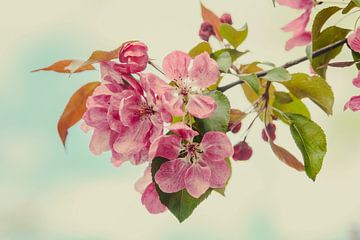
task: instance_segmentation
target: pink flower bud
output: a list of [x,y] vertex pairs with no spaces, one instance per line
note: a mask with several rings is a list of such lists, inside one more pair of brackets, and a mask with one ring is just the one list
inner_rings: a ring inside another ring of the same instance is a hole
[[226,23],[232,25],[233,21],[232,23],[232,18],[230,14],[226,13],[225,13],[221,16],[220,20],[222,23]]
[[199,32],[199,35],[202,40],[207,41],[209,40],[210,36],[215,34],[214,31],[213,27],[210,23],[206,22],[203,22],[201,25]]
[[276,132],[276,127],[273,123],[269,123],[266,127],[266,131],[264,128],[262,131],[262,137],[264,141],[268,142],[268,136],[270,137],[271,141],[274,141],[276,137],[275,130]]
[[241,142],[240,142],[234,146],[234,150],[233,159],[237,161],[238,160],[249,160],[252,155],[253,151],[251,147],[249,146],[247,142],[243,141]]
[[120,64],[116,64],[115,69],[121,73],[126,74],[130,74],[140,72],[144,70],[146,68],[149,57],[148,56],[148,50],[147,46],[143,43],[138,41],[130,41],[125,43],[124,43],[119,53],[119,58]]
[[239,132],[241,130],[242,124],[243,123],[240,122],[236,123],[229,123],[228,130],[235,134]]

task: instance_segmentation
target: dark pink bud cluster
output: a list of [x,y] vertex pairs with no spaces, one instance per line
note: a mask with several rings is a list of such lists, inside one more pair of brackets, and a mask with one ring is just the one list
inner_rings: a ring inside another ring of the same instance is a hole
[[269,123],[266,127],[266,129],[263,129],[262,132],[262,136],[263,140],[267,142],[269,141],[269,136],[270,138],[270,140],[273,141],[276,139],[276,127],[273,123]]
[[237,161],[237,160],[242,161],[250,159],[250,158],[252,155],[253,151],[251,147],[249,146],[247,142],[243,141],[241,141],[234,146],[234,150],[233,159]]
[[225,13],[221,16],[220,20],[222,23],[226,23],[232,25],[233,21],[232,23],[232,18],[230,14],[229,13]]
[[229,123],[228,130],[235,134],[236,133],[237,133],[241,130],[242,124],[241,122],[236,122],[238,123]]
[[206,22],[203,22],[200,27],[199,34],[200,38],[205,41],[208,41],[210,37],[210,36],[215,34],[214,31],[213,27],[210,23]]

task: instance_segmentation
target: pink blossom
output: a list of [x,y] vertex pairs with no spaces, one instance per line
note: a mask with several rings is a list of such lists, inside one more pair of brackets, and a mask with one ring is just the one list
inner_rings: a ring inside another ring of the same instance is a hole
[[360,88],[360,72],[359,72],[356,78],[354,78],[352,82],[355,87]]
[[[162,102],[165,108],[174,116],[183,116],[187,110],[192,115],[198,118],[206,118],[212,115],[215,110],[217,105],[213,98],[209,96],[201,95],[206,88],[216,83],[219,77],[219,69],[217,63],[209,57],[208,53],[201,54],[195,57],[193,61],[189,55],[180,51],[174,51],[165,57],[163,64],[163,68],[166,76],[174,85],[170,85],[153,74],[148,74],[146,80],[150,82],[150,86],[158,95],[162,96]],[[192,67],[189,69],[191,63],[192,63]]]
[[355,32],[350,35],[349,34],[348,40],[347,40],[350,47],[353,51],[360,53],[360,28],[357,28]]
[[142,194],[142,195],[141,199],[142,203],[150,213],[155,214],[161,213],[167,210],[166,206],[164,206],[161,202],[154,183],[152,181],[151,170],[151,166],[149,165],[145,170],[143,177],[142,177],[136,182],[135,187],[136,191],[137,191]]
[[359,96],[355,96],[351,97],[351,99],[346,103],[344,107],[344,111],[347,111],[345,110],[349,109],[355,112],[355,111],[359,111],[360,109],[360,94]]
[[232,146],[230,141],[224,133],[211,131],[206,133],[203,138],[201,143],[194,142],[193,137],[199,134],[183,123],[177,123],[169,127],[174,134],[165,136],[160,136],[152,145],[150,151],[153,155],[169,159],[161,165],[158,171],[155,175],[155,180],[162,191],[169,193],[177,192],[185,188],[191,196],[198,198],[210,188],[220,188],[224,187],[230,175],[230,169],[225,159],[233,154]]
[[152,141],[163,133],[163,121],[171,121],[171,117],[159,104],[160,100],[150,88],[148,83],[142,77],[140,82],[131,76],[123,74],[117,71],[116,64],[109,62],[100,63],[103,82],[94,92],[93,96],[89,97],[87,101],[87,110],[84,115],[83,118],[88,126],[94,128],[94,131],[90,145],[90,150],[95,154],[100,154],[111,149],[112,155],[112,161],[115,166],[120,166],[124,161],[129,161],[135,164],[139,164],[149,160],[148,151]]
[[115,69],[121,73],[126,74],[137,73],[142,71],[146,68],[148,60],[148,53],[147,55],[148,50],[147,46],[143,43],[138,41],[131,41],[124,43],[121,48],[119,54],[119,59],[120,63],[115,65]]
[[297,18],[286,25],[282,29],[283,31],[288,32],[292,32],[293,36],[287,42],[285,48],[286,50],[290,50],[297,46],[302,46],[306,45],[311,42],[311,32],[306,31],[307,24],[309,23],[311,12],[314,5],[314,0],[276,0],[281,5],[282,5],[297,9],[302,9],[306,11]]

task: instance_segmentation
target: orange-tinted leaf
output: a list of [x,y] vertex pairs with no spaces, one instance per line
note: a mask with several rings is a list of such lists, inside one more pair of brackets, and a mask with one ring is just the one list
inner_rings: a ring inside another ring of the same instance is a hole
[[242,121],[247,115],[246,113],[241,111],[242,110],[235,109],[231,109],[230,112],[230,119],[229,124],[233,123],[237,123]]
[[62,61],[58,61],[51,65],[47,67],[39,69],[34,70],[31,72],[46,71],[53,71],[61,73],[71,73],[71,69],[72,70],[74,65],[78,66],[81,65],[81,67],[77,67],[77,69],[75,69],[74,73],[90,70],[95,70],[95,68],[90,64],[85,64],[82,62],[78,60],[60,60]]
[[86,101],[89,96],[91,96],[94,90],[101,82],[91,82],[86,84],[76,91],[71,97],[65,108],[63,113],[60,118],[57,126],[59,135],[61,139],[64,146],[68,132],[68,129],[78,122],[82,117],[86,110]]
[[287,165],[299,171],[304,171],[304,165],[298,159],[285,149],[277,145],[272,141],[270,141],[270,144],[273,151],[278,158]]
[[220,19],[217,15],[207,8],[201,3],[201,11],[202,17],[204,21],[209,23],[213,26],[216,37],[221,41],[223,40],[222,36],[220,34],[220,27],[222,23],[221,23]]

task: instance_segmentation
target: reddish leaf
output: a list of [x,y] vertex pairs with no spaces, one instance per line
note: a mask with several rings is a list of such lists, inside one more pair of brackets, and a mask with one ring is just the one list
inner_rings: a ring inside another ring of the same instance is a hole
[[318,67],[318,69],[323,68],[325,68],[329,66],[334,67],[344,68],[345,67],[349,67],[355,64],[359,63],[359,61],[344,61],[340,62],[334,62],[326,64],[323,65]]
[[86,110],[86,101],[89,96],[91,96],[94,90],[101,82],[91,82],[84,85],[73,94],[70,99],[65,108],[63,113],[60,118],[57,126],[59,135],[61,139],[64,146],[68,132],[68,129],[78,122],[82,117]]
[[71,71],[74,65],[78,66],[81,65],[81,67],[79,67],[73,72],[75,73],[90,70],[95,70],[95,68],[90,64],[83,64],[81,61],[77,60],[60,60],[62,61],[58,61],[51,65],[47,67],[39,69],[34,70],[31,72],[46,71],[53,71],[61,73],[71,73]]
[[223,40],[222,36],[220,34],[220,27],[222,23],[221,23],[220,19],[217,15],[207,8],[201,3],[201,11],[202,17],[204,21],[209,23],[213,26],[215,33],[216,37],[221,41]]
[[304,166],[298,159],[285,149],[277,145],[272,141],[270,141],[270,144],[273,151],[278,158],[287,165],[299,171],[304,171]]

